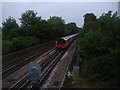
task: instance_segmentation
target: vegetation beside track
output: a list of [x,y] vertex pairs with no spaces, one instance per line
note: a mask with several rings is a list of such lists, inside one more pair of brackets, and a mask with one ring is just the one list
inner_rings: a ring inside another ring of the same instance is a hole
[[120,84],[120,71],[119,73],[120,67],[120,56],[118,55],[120,52],[120,30],[119,32],[120,24],[120,19],[117,15],[117,13],[113,13],[113,15],[111,11],[107,12],[109,13],[105,13],[97,19],[95,15],[91,13],[84,15],[84,26],[82,31],[81,32],[81,36],[78,43],[79,43],[80,47],[80,54],[83,60],[81,68],[82,69],[80,73],[81,73],[81,78],[85,81],[92,84],[93,83],[95,87],[105,87],[109,88],[109,87],[113,88],[116,87],[118,88]]

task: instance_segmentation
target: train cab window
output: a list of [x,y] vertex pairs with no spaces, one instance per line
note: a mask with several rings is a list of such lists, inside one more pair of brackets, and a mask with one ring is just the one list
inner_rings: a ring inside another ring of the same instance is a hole
[[65,44],[65,40],[61,39],[57,39],[57,42],[55,42],[59,45],[61,45]]

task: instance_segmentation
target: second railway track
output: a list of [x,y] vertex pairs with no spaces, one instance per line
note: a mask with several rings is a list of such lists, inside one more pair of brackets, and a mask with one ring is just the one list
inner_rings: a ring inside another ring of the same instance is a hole
[[9,75],[23,66],[28,63],[32,61],[32,60],[36,58],[40,55],[44,53],[52,48],[52,45],[51,47],[49,46],[50,47],[47,46],[45,47],[44,47],[41,49],[39,49],[33,52],[34,53],[28,53],[30,54],[23,56],[25,57],[21,57],[19,58],[9,65],[7,65],[3,66],[1,72],[0,70],[0,74],[2,74],[2,78],[4,78]]

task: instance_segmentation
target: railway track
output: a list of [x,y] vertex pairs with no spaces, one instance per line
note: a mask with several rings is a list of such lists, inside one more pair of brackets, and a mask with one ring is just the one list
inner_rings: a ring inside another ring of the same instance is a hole
[[7,66],[12,63],[19,60],[19,58],[26,57],[31,54],[32,56],[36,51],[41,50],[45,47],[54,46],[53,43],[55,42],[52,41],[47,43],[42,44],[32,47],[19,51],[12,53],[2,57],[2,61],[3,59],[2,64],[3,68],[5,66]]
[[[37,50],[32,53],[28,53],[30,54],[23,56],[25,57],[20,57],[15,60],[14,63],[12,63],[9,65],[4,66],[0,72],[1,75],[2,73],[2,78],[5,78],[6,77],[20,68],[33,60],[39,56],[52,48],[53,47],[45,47],[41,49],[39,49]],[[33,55],[33,53],[34,53],[34,54]]]
[[[62,52],[58,52],[52,57],[47,61],[47,63],[44,62],[44,65],[43,62],[42,62],[38,64],[42,65],[41,69],[42,71],[41,76],[41,80],[39,82],[40,85],[45,78],[47,74],[48,76],[48,74],[56,64],[63,55],[65,52],[66,51],[60,51]],[[19,90],[21,90],[26,88],[29,89],[27,88],[32,88],[31,83],[29,79],[28,74],[27,73],[24,77],[15,84],[9,88],[9,90],[13,90],[17,88],[18,89],[19,87]]]

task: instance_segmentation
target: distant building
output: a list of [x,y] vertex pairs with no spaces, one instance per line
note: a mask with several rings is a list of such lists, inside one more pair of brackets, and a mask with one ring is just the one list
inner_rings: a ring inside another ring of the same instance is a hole
[[118,16],[120,16],[120,0],[118,3]]

